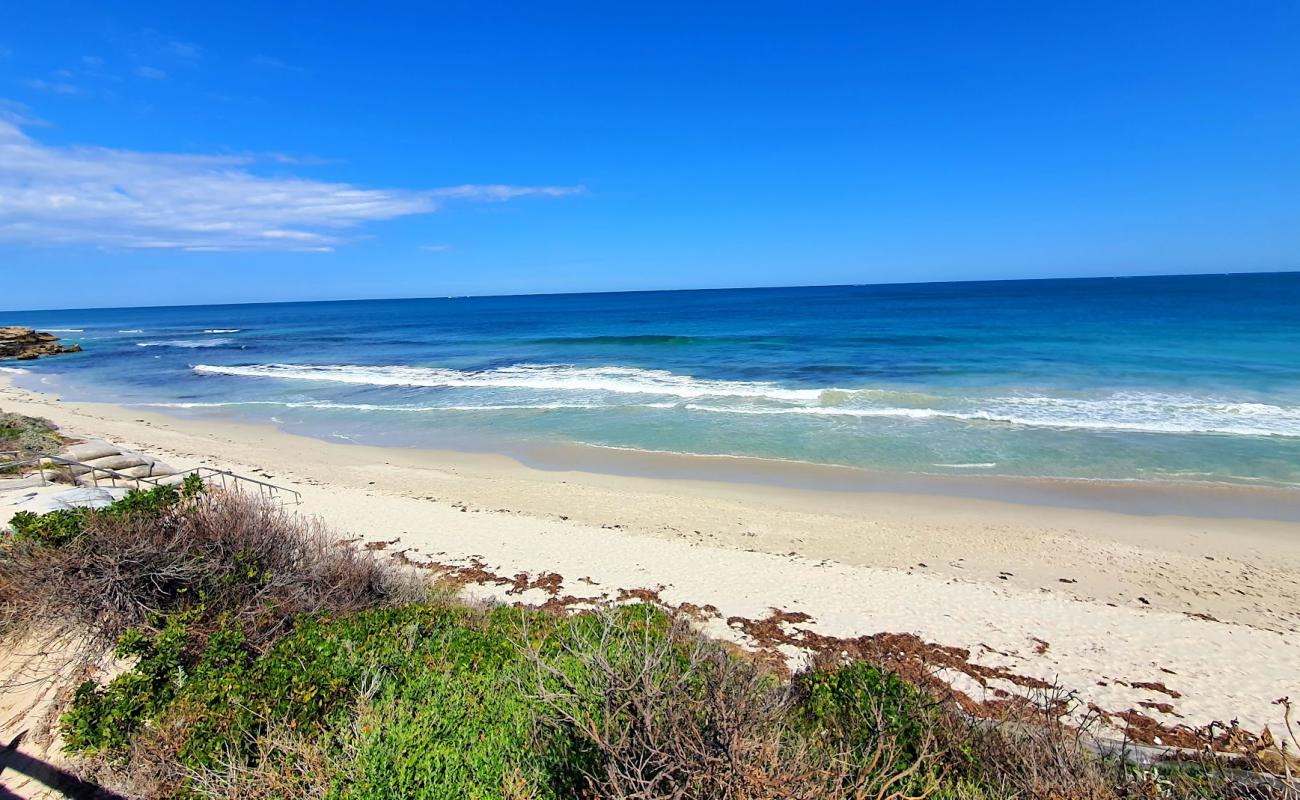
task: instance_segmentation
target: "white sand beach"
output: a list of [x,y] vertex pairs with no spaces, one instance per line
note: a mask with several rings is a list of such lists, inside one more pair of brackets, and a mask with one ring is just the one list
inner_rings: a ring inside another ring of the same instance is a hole
[[[971,662],[1076,690],[1082,700],[1111,712],[1135,711],[1170,726],[1237,720],[1254,730],[1282,724],[1278,697],[1300,693],[1300,524],[1248,519],[1156,516],[901,493],[823,491],[715,481],[646,478],[528,468],[504,456],[380,448],[325,442],[254,425],[170,417],[136,408],[60,401],[57,397],[16,388],[1,375],[0,409],[54,420],[68,436],[109,439],[183,467],[207,465],[255,476],[301,491],[300,513],[320,516],[340,533],[410,559],[510,578],[466,587],[473,593],[510,602],[542,603],[560,598],[609,600],[653,592],[666,604],[716,609],[699,616],[708,631],[743,642],[747,637],[728,618],[764,619],[775,610],[808,616],[783,628],[844,638],[908,632],[935,644],[966,649]],[[951,674],[954,684],[975,696],[1016,686],[995,678],[982,688],[964,675]],[[7,519],[20,492],[0,493],[0,523]]]

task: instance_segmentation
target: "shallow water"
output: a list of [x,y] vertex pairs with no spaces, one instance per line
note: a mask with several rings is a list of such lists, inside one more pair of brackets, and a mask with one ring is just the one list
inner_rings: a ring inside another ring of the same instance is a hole
[[655,451],[752,456],[915,473],[1156,481],[1206,481],[1300,487],[1300,273],[1276,274],[370,301],[10,313],[5,322],[59,330],[85,352],[29,364],[31,381],[56,374],[64,396],[259,421],[326,438],[386,445],[495,449],[571,442]]

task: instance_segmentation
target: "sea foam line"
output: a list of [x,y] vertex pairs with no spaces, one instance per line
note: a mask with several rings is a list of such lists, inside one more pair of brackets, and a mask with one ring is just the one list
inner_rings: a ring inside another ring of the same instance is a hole
[[819,389],[790,389],[769,383],[698,379],[661,370],[647,370],[623,367],[582,367],[544,364],[515,366],[475,372],[450,369],[395,366],[322,365],[312,366],[277,364],[242,366],[200,365],[192,367],[196,373],[258,378],[330,382],[359,385],[440,388],[517,388],[542,390],[597,391],[621,394],[665,395],[686,398],[721,396],[764,398],[792,401],[817,401],[823,392]]
[[337,403],[318,401],[250,401],[176,402],[152,402],[131,404],[138,407],[189,409],[266,405],[296,409],[349,410],[372,412],[395,412],[424,413],[450,411],[465,412],[521,410],[595,410],[634,407],[647,408],[666,407],[660,404],[646,404],[635,406],[615,406],[607,404],[556,403],[423,406],[408,406],[356,403]]
[[167,340],[147,342],[138,342],[136,346],[145,347],[151,347],[162,346],[191,349],[198,348],[218,347],[225,344],[229,344],[232,340],[227,338],[217,338],[213,339],[193,340],[177,339],[179,340]]
[[[580,367],[568,365],[530,364],[480,371],[400,366],[312,365],[281,364],[226,366],[194,365],[196,373],[242,377],[394,387],[518,389],[612,395],[677,398],[678,403],[627,403],[604,397],[603,401],[578,404],[559,402],[549,407],[588,408],[628,407],[674,408],[713,414],[790,415],[923,421],[940,419],[1039,428],[1125,431],[1151,433],[1300,437],[1300,407],[1139,392],[1115,393],[1099,399],[1026,395],[942,398],[876,389],[790,388],[773,383],[701,379],[666,371],[619,367]],[[547,404],[505,404],[433,407],[428,410],[493,410],[546,408]]]
[[[1059,406],[1056,413],[1018,414],[1008,410],[985,409],[969,411],[884,407],[815,407],[747,408],[715,406],[691,403],[683,406],[690,410],[712,413],[759,415],[796,415],[862,418],[891,418],[903,420],[922,420],[945,419],[981,423],[998,423],[1033,428],[1104,430],[1152,433],[1300,437],[1300,412],[1275,406],[1276,415],[1267,417],[1244,415],[1246,422],[1233,413],[1232,407],[1249,407],[1257,404],[1221,404],[1217,412],[1203,407],[1166,410],[1166,419],[1140,419],[1141,414],[1120,404],[1108,408],[1096,406],[1072,409],[1067,406]],[[987,402],[996,406],[1007,398],[995,398]]]

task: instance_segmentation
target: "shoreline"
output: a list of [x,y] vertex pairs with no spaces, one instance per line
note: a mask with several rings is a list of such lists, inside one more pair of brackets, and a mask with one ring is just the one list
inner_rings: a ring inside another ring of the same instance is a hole
[[[209,424],[265,425],[289,436],[308,438],[327,443],[429,453],[444,461],[490,455],[504,458],[523,468],[543,472],[568,472],[658,480],[683,480],[856,494],[882,494],[1000,502],[1014,505],[1104,511],[1143,516],[1175,516],[1211,519],[1250,519],[1300,524],[1300,486],[1163,479],[1125,479],[899,471],[768,457],[727,454],[702,454],[585,443],[499,440],[469,440],[449,434],[437,446],[396,447],[333,436],[307,426],[292,430],[274,419],[249,421],[216,410],[147,403],[115,403],[118,407]],[[58,393],[63,375],[0,370],[0,384],[42,394]],[[34,386],[28,381],[39,377],[44,386]]]
[[[900,492],[796,488],[713,479],[634,476],[531,467],[504,456],[331,443],[262,425],[177,417],[132,407],[67,402],[14,386],[0,373],[0,409],[52,419],[71,435],[109,438],[186,467],[206,463],[294,487],[304,495],[303,513],[320,516],[342,534],[439,569],[477,569],[499,575],[524,575],[523,590],[489,581],[469,589],[492,599],[543,604],[557,595],[535,585],[537,575],[556,574],[558,594],[593,600],[650,590],[670,604],[713,605],[720,613],[702,623],[707,632],[744,641],[726,618],[764,619],[775,609],[809,615],[794,627],[842,637],[908,632],[939,644],[969,649],[971,659],[1072,688],[1109,711],[1137,710],[1171,726],[1237,718],[1255,730],[1281,721],[1273,699],[1300,690],[1294,668],[1300,653],[1300,525],[1279,521],[1129,513]],[[1132,685],[1164,682],[1179,698]],[[986,693],[1015,686],[964,687]],[[1167,713],[1142,704],[1170,704]]]

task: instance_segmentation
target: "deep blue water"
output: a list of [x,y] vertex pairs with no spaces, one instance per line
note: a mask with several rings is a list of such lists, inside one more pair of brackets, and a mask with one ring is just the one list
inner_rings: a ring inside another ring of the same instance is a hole
[[286,429],[365,443],[494,449],[521,442],[571,442],[649,450],[743,455],[926,473],[1300,484],[1300,273],[1202,276],[430,299],[5,313],[3,322],[57,330],[86,349],[82,354],[34,362],[25,383],[51,382],[69,398],[148,404],[180,413],[275,421]]

